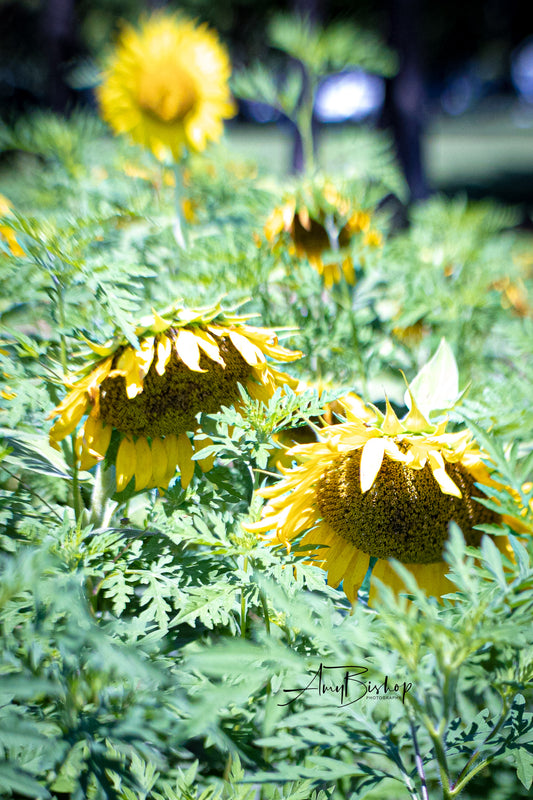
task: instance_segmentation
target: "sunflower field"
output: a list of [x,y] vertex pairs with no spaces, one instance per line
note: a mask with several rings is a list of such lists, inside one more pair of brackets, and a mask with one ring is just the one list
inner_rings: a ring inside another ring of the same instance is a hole
[[[0,271],[0,577],[0,797],[70,800],[450,800],[454,798],[529,798],[533,779],[533,239],[513,207],[440,195],[412,205],[387,134],[362,128],[342,142],[335,164],[325,167],[311,121],[318,78],[355,63],[383,75],[394,71],[394,55],[374,39],[354,41],[340,28],[314,33],[302,22],[278,22],[269,35],[291,65],[280,87],[261,65],[231,75],[230,57],[214,30],[188,19],[160,14],[123,30],[100,74],[96,111],[76,111],[66,119],[44,111],[0,129]],[[279,107],[300,134],[305,169],[291,177],[263,168],[228,145],[223,126],[236,112],[235,96]]]

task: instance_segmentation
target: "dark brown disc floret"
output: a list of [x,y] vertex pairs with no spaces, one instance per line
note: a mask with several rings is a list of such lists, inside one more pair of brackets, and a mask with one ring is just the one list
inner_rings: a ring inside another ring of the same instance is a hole
[[360,484],[361,449],[336,457],[323,473],[317,485],[316,494],[318,508],[323,519],[336,533],[370,556],[383,559],[394,558],[404,563],[423,564],[441,561],[449,524],[452,520],[459,525],[468,545],[478,545],[483,534],[473,528],[480,524],[498,524],[499,516],[475,500],[483,495],[474,487],[475,479],[462,464],[445,462],[446,472],[462,492],[461,498],[444,494],[427,464],[421,469],[413,469],[385,455],[379,472],[371,489],[362,494]]
[[[132,399],[127,398],[125,380],[122,376],[105,378],[100,387],[100,413],[103,420],[120,431],[138,436],[161,437],[170,434],[178,434],[196,429],[196,416],[199,412],[214,413],[224,405],[229,405],[239,398],[238,383],[245,385],[252,369],[227,337],[217,341],[222,359],[225,363],[225,368],[201,353],[200,366],[205,372],[191,371],[178,355],[174,347],[163,375],[159,375],[155,370],[156,360],[155,356],[143,382],[143,391]],[[117,353],[114,366],[121,353]]]

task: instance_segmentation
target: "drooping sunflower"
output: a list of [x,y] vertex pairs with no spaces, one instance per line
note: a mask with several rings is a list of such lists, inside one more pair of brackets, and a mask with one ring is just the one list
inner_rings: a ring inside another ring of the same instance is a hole
[[[328,584],[337,587],[342,580],[345,593],[352,604],[371,564],[373,575],[400,592],[405,586],[389,562],[392,557],[403,563],[414,575],[420,586],[430,594],[440,596],[455,589],[445,576],[448,568],[442,557],[451,520],[459,524],[468,545],[479,545],[482,534],[475,526],[501,522],[500,516],[477,501],[482,495],[475,483],[494,486],[480,450],[468,430],[446,433],[446,420],[435,426],[423,416],[411,394],[412,410],[400,421],[387,400],[385,416],[375,409],[374,422],[364,421],[347,411],[347,423],[325,427],[320,433],[323,441],[295,446],[289,453],[298,465],[290,469],[281,469],[284,477],[275,485],[259,490],[260,495],[269,499],[258,522],[245,524],[247,530],[261,534],[270,545],[284,544],[289,551],[292,541],[303,534],[300,546],[308,549],[310,559],[328,572]],[[494,540],[503,551],[509,547],[507,538],[501,535]],[[371,602],[376,591],[372,580],[370,595]]]
[[[123,491],[134,476],[136,490],[155,487],[166,488],[178,468],[183,488],[187,487],[193,476],[195,462],[192,457],[210,443],[199,427],[197,416],[200,412],[209,414],[239,402],[239,383],[255,399],[268,400],[277,388],[286,384],[295,388],[297,381],[269,364],[266,356],[278,361],[293,361],[302,354],[280,346],[275,331],[246,324],[249,317],[225,314],[219,308],[189,309],[175,307],[159,314],[155,312],[142,320],[136,331],[139,342],[138,350],[121,338],[105,346],[91,345],[99,358],[85,369],[86,374],[70,385],[71,391],[49,416],[58,417],[50,432],[51,441],[57,443],[75,430],[83,417],[87,417],[77,436],[76,451],[81,469],[89,469],[104,458],[113,439],[117,448],[115,462],[117,491]],[[212,465],[212,457],[199,460],[200,467],[206,472]]]
[[223,120],[231,117],[236,113],[228,85],[231,69],[228,55],[215,33],[203,25],[198,26],[185,18],[158,13],[149,18],[139,31],[128,25],[124,27],[115,52],[104,75],[98,94],[103,117],[117,134],[127,134],[134,141],[150,149],[159,158],[164,158],[168,152],[177,160],[185,147],[195,151],[203,151],[208,140],[219,140],[223,130]]
[[[344,278],[352,286],[355,282],[354,264],[348,249],[355,235],[362,234],[362,245],[379,248],[382,243],[381,233],[371,227],[372,217],[371,212],[358,207],[347,197],[342,195],[332,183],[315,181],[313,185],[306,185],[287,197],[282,205],[274,209],[268,218],[264,228],[265,237],[275,252],[287,244],[290,252],[298,258],[306,258],[324,279],[325,286],[329,289]],[[339,250],[339,258],[332,262],[324,260],[325,252]]]

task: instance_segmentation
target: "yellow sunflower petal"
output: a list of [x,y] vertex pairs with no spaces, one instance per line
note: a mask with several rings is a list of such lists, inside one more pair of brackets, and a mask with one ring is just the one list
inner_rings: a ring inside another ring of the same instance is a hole
[[135,472],[136,466],[136,452],[133,440],[129,437],[125,436],[120,443],[117,454],[115,466],[116,470],[116,477],[117,491],[120,492],[126,488]]
[[164,442],[167,459],[167,469],[164,482],[167,486],[174,476],[178,462],[179,449],[178,438],[175,434],[170,434],[165,437]]
[[277,208],[271,214],[267,220],[264,227],[264,233],[268,242],[270,242],[283,230],[284,222],[283,213],[281,209]]
[[254,344],[246,337],[234,330],[229,330],[229,337],[233,345],[239,352],[243,358],[249,365],[254,367],[265,362],[265,357],[261,349]]
[[445,470],[444,460],[442,456],[438,451],[430,450],[428,453],[428,460],[434,476],[444,494],[446,494],[461,498],[462,494],[460,490]]
[[224,367],[225,367],[225,363],[221,355],[215,339],[206,331],[197,328],[194,332],[196,338],[199,346],[206,354],[209,358]]
[[342,269],[345,279],[350,285],[354,285],[356,281],[355,276],[355,272],[353,262],[350,257],[346,257],[342,263]]
[[363,494],[371,488],[382,465],[386,443],[384,438],[372,438],[367,441],[362,450],[360,466],[360,473],[361,491]]
[[[88,445],[90,453],[98,458],[98,460],[102,460],[106,453],[110,442],[113,429],[111,425],[106,425],[100,418],[96,418],[91,429],[92,435]],[[86,434],[87,436],[87,426],[91,419],[89,416],[85,426]]]
[[194,474],[195,467],[195,463],[192,459],[194,452],[192,444],[186,433],[182,433],[177,439],[178,447],[178,456],[177,461],[180,472],[181,483],[183,488],[187,488]]
[[191,331],[184,329],[180,329],[177,337],[175,341],[175,345],[176,351],[181,359],[191,371],[200,372],[205,372],[206,370],[202,369],[199,364],[200,356],[199,344],[195,336]]
[[162,439],[160,438],[153,438],[151,443],[152,451],[152,468],[151,485],[157,487],[166,488],[165,483],[165,478],[167,471],[167,457],[166,448]]
[[172,348],[172,342],[170,338],[165,335],[158,336],[157,350],[156,373],[161,376],[164,374],[166,366],[171,356]]
[[116,364],[116,370],[111,371],[110,375],[116,372],[124,377],[127,399],[132,399],[143,391],[143,380],[140,373],[139,364],[136,351],[132,347],[128,346],[124,350],[119,357]]
[[91,341],[81,333],[79,333],[82,340],[87,344],[90,349],[98,355],[103,356],[108,356],[113,353],[116,348],[114,344],[106,345],[99,345]]
[[148,486],[152,473],[152,455],[149,443],[146,437],[141,436],[135,444],[136,463],[135,474],[135,490],[140,491]]
[[50,438],[57,442],[63,439],[74,430],[85,413],[89,405],[89,400],[85,391],[73,391],[68,397],[69,402],[64,408],[59,419],[55,422],[50,431]]
[[305,230],[310,231],[311,227],[311,222],[308,210],[306,206],[302,206],[298,211],[297,215],[300,222],[302,226]]

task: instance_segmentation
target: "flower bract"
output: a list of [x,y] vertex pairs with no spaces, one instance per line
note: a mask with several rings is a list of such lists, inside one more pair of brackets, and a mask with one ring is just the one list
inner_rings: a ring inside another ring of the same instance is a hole
[[147,20],[139,31],[129,25],[124,28],[113,56],[104,75],[103,82],[97,93],[103,116],[117,134],[127,134],[134,141],[152,150],[158,158],[164,158],[169,152],[177,160],[185,147],[196,152],[204,150],[207,142],[219,140],[223,130],[223,120],[234,116],[235,107],[230,95],[228,84],[231,69],[228,54],[213,31],[177,16],[156,14]]
[[[58,442],[74,431],[82,419],[87,416],[77,436],[76,449],[81,469],[88,469],[104,459],[114,436],[116,447],[115,461],[117,490],[122,491],[135,476],[135,491],[155,487],[166,488],[178,468],[183,488],[189,484],[195,469],[194,453],[202,450],[211,442],[201,431],[196,417],[201,413],[216,413],[221,407],[239,403],[239,384],[255,399],[268,400],[279,386],[296,387],[297,381],[274,367],[266,360],[292,361],[302,354],[280,346],[274,331],[246,324],[247,317],[223,314],[218,307],[209,309],[175,309],[145,318],[136,330],[139,341],[139,349],[122,340],[103,346],[93,345],[99,360],[92,363],[84,376],[71,384],[71,391],[49,416],[58,417],[50,432],[51,442]],[[212,457],[198,460],[204,472],[212,467]]]

